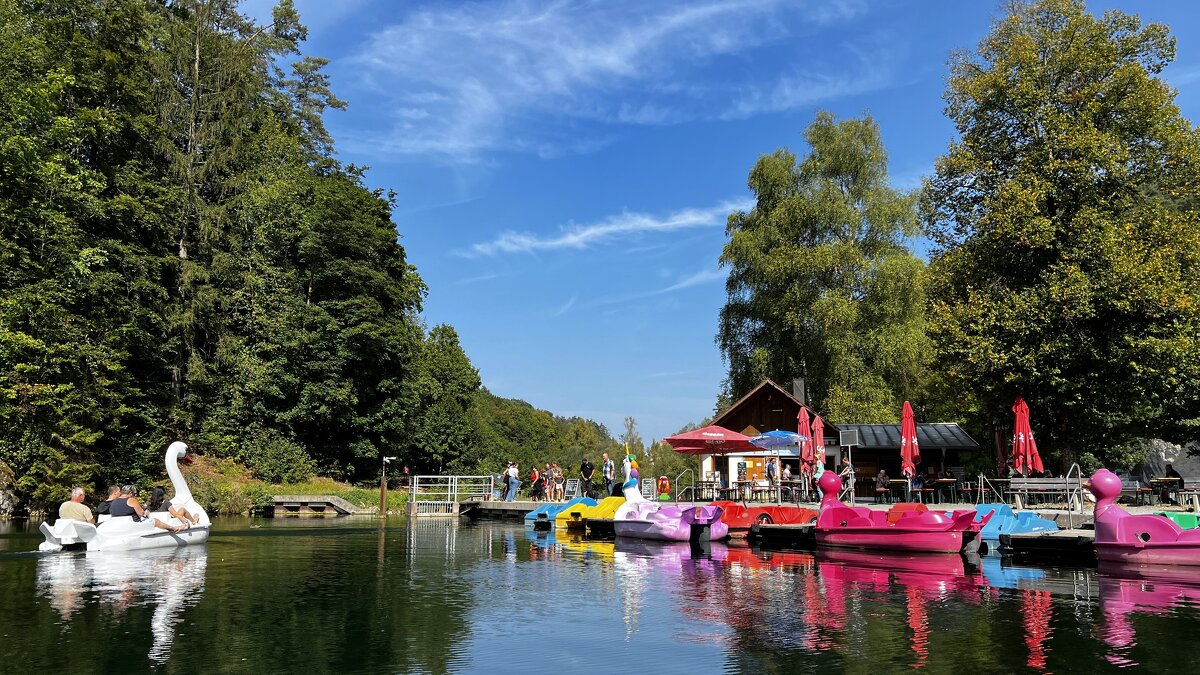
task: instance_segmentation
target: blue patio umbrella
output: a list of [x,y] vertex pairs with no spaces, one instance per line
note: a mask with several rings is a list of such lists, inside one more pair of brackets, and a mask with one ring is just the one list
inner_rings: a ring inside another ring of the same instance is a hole
[[793,431],[775,430],[760,434],[750,439],[750,443],[758,447],[766,449],[779,448],[791,446],[798,447],[801,442],[811,440],[810,438]]
[[798,457],[800,453],[799,443],[812,439],[806,436],[793,431],[779,430],[773,430],[758,435],[748,440],[752,445],[766,449],[775,449],[777,460],[780,454],[779,449],[789,447]]

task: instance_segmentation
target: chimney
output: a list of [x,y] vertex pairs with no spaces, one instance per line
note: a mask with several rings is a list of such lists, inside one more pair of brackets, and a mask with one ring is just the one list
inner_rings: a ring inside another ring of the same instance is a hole
[[806,387],[804,378],[794,378],[792,382],[792,395],[804,405],[808,406],[808,401],[806,395]]

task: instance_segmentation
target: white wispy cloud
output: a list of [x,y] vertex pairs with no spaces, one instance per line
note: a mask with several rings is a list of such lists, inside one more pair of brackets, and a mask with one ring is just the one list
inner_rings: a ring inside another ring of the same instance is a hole
[[[458,162],[478,161],[486,152],[515,150],[546,155],[591,151],[611,141],[601,133],[580,134],[579,124],[597,121],[612,125],[664,125],[691,120],[749,116],[760,111],[776,111],[881,85],[887,74],[879,67],[846,72],[844,55],[829,54],[822,73],[746,73],[741,67],[723,71],[718,66],[760,47],[799,44],[796,37],[830,24],[849,22],[865,11],[864,3],[856,0],[696,0],[678,3],[611,0],[607,2],[503,0],[497,2],[426,6],[372,35],[352,61],[360,77],[391,100],[385,133],[351,133],[360,145],[381,153],[443,157]],[[895,57],[880,56],[880,65]]]
[[561,316],[568,312],[575,304],[577,299],[577,295],[573,295],[565,304],[552,314],[553,317]]
[[719,281],[723,281],[726,277],[726,273],[718,269],[704,269],[681,278],[666,286],[642,292],[601,299],[588,304],[594,307],[599,307],[623,304],[654,297],[667,295],[682,290]]
[[660,217],[648,214],[626,212],[607,218],[600,222],[586,225],[569,225],[554,234],[546,236],[525,232],[506,232],[491,241],[476,243],[461,254],[467,257],[513,253],[532,253],[568,249],[584,249],[617,239],[636,237],[647,233],[667,232],[689,228],[724,226],[730,213],[739,210],[747,210],[753,206],[753,200],[744,199],[725,202],[709,208],[688,208]]
[[468,285],[478,283],[508,276],[508,273],[491,273],[487,274],[464,278],[454,281],[449,285],[456,286]]

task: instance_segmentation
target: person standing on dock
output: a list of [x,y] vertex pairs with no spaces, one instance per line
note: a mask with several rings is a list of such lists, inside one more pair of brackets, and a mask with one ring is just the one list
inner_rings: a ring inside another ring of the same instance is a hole
[[606,486],[606,492],[608,496],[613,496],[614,483],[615,477],[615,464],[610,458],[608,453],[602,453],[602,473]]
[[510,463],[507,473],[509,488],[506,500],[510,502],[514,501],[519,483],[518,477],[519,475],[517,463]]
[[592,498],[592,478],[594,474],[594,466],[586,456],[582,461],[579,469],[581,478],[581,496]]

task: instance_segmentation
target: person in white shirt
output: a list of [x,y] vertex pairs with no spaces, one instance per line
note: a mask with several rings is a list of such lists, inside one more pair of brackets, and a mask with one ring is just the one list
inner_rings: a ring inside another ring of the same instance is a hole
[[519,477],[518,466],[516,463],[510,463],[507,473],[509,488],[508,493],[506,497],[506,501],[514,501],[519,484],[518,475]]

